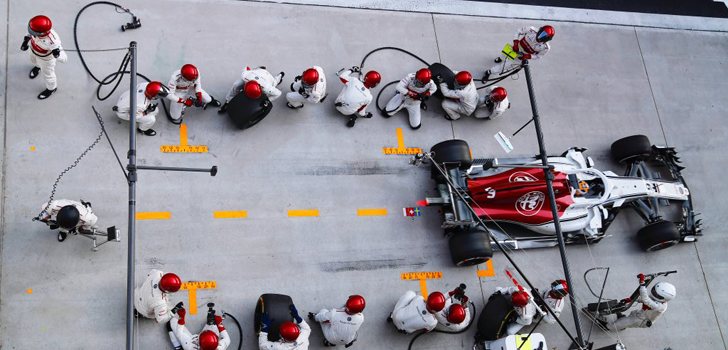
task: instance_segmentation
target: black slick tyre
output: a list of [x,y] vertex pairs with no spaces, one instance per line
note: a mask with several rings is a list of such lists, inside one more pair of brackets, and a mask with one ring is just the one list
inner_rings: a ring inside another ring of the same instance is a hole
[[618,140],[612,143],[611,148],[611,154],[614,160],[620,163],[622,163],[635,158],[643,158],[649,156],[652,151],[652,146],[647,136],[643,135],[633,135]]
[[268,339],[275,342],[281,338],[278,330],[280,324],[286,321],[292,321],[289,308],[293,303],[290,296],[278,294],[262,294],[259,298],[256,304],[254,319],[254,330],[256,335],[260,333],[262,326],[262,314],[267,313],[270,320],[270,326],[268,334]]
[[659,220],[645,226],[637,232],[637,240],[642,250],[650,252],[668,248],[679,243],[681,238],[676,226],[673,222],[663,220]]
[[449,243],[449,247],[453,263],[457,266],[471,266],[483,263],[487,261],[492,257],[493,253],[489,236],[485,230],[478,228],[457,229],[450,233]]

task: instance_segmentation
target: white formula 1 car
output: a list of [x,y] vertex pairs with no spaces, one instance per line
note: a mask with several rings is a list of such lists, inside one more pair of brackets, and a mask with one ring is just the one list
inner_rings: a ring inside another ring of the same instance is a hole
[[[583,148],[571,148],[559,156],[549,156],[557,210],[566,244],[600,241],[620,210],[626,207],[634,209],[647,223],[637,234],[637,240],[644,251],[654,251],[666,248],[681,242],[694,242],[700,234],[700,221],[695,219],[689,190],[680,173],[679,160],[673,148],[653,146],[645,135],[635,135],[618,140],[612,144],[611,151],[613,158],[627,167],[624,176],[594,168],[592,158],[585,156]],[[484,262],[492,256],[491,240],[496,240],[510,249],[521,249],[557,246],[554,222],[541,160],[537,157],[478,159],[473,160],[469,147],[464,140],[448,140],[433,146],[430,153],[416,156],[413,162],[429,159],[432,164],[432,177],[437,183],[437,196],[425,198],[427,206],[441,206],[444,218],[442,226],[450,237],[449,242],[453,262],[461,266],[472,265]],[[475,216],[485,222],[486,230]],[[662,215],[675,219],[669,222]]]

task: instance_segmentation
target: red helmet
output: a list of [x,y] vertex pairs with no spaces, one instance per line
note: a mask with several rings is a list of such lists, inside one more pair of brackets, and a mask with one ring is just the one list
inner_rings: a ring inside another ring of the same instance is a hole
[[560,299],[564,297],[569,294],[569,289],[568,285],[566,281],[561,279],[559,280],[555,280],[555,281],[551,283],[551,289],[549,290],[549,294],[552,298],[556,299]]
[[200,349],[203,350],[213,350],[217,349],[219,343],[219,339],[217,335],[211,330],[206,330],[201,332],[198,337]]
[[172,273],[166,273],[161,277],[159,284],[159,289],[164,292],[171,293],[177,292],[181,287],[181,280],[176,274]]
[[47,35],[50,31],[52,27],[52,23],[49,17],[43,15],[39,15],[32,18],[31,19],[28,24],[28,31],[31,35],[36,37],[43,36]]
[[244,86],[244,90],[245,96],[246,96],[252,99],[257,99],[261,97],[262,93],[262,89],[260,85],[257,81],[253,80],[246,82]]
[[370,71],[365,74],[363,83],[365,87],[369,88],[370,89],[375,87],[380,83],[381,79],[381,75],[376,71]]
[[423,68],[419,70],[418,70],[415,75],[416,80],[423,85],[429,83],[431,80],[432,76],[431,71],[427,68]]
[[348,299],[345,306],[346,312],[351,315],[362,312],[366,305],[365,299],[360,295],[351,295]]
[[180,70],[181,74],[183,78],[189,81],[193,81],[197,79],[199,77],[199,73],[197,68],[194,65],[190,64],[184,64]]
[[491,101],[497,102],[501,102],[506,99],[507,95],[507,90],[502,87],[496,87],[490,92],[489,97]]
[[447,316],[447,321],[451,323],[452,324],[458,324],[462,323],[465,319],[466,315],[466,311],[464,307],[460,304],[454,304],[450,306],[448,315]]
[[546,42],[551,40],[555,34],[555,31],[553,27],[549,25],[547,25],[540,28],[537,34],[536,40],[539,42]]
[[281,323],[279,327],[279,332],[282,338],[288,342],[292,342],[296,341],[300,334],[300,329],[297,324],[291,321],[286,321]]
[[472,80],[472,76],[469,72],[465,71],[459,71],[455,76],[455,81],[458,85],[463,87],[469,84]]
[[317,70],[313,68],[309,68],[303,72],[302,76],[302,80],[303,84],[310,86],[315,85],[319,80],[319,74]]
[[438,312],[444,309],[446,301],[444,295],[440,292],[433,292],[428,296],[426,304],[428,311],[433,312]]
[[511,295],[513,305],[519,307],[525,307],[528,303],[530,298],[527,292],[523,291],[516,291]]
[[162,91],[163,91],[163,86],[160,82],[156,81],[151,81],[153,82],[148,83],[146,87],[144,92],[145,96],[149,99],[153,99],[154,98]]

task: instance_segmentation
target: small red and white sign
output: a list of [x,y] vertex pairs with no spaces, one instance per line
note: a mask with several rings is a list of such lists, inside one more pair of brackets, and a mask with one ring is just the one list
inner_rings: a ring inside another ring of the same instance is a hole
[[416,217],[421,216],[421,211],[419,207],[405,207],[407,208],[403,208],[403,215],[406,217]]

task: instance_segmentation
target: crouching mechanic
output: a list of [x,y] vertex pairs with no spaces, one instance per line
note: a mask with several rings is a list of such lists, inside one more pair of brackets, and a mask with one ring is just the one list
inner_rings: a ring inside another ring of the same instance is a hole
[[290,304],[290,312],[296,323],[289,321],[285,321],[279,325],[280,340],[276,341],[272,341],[268,340],[268,333],[270,329],[271,321],[267,313],[262,313],[261,323],[262,327],[258,337],[258,342],[260,350],[307,350],[309,346],[309,336],[311,332],[311,328],[299,315],[295,305]]
[[190,107],[194,104],[197,107],[203,107],[205,110],[209,104],[215,107],[220,107],[221,103],[215,99],[204,90],[202,88],[198,69],[193,64],[185,64],[180,69],[173,72],[171,77],[168,83],[168,87],[177,102],[171,104],[170,108],[171,122],[175,124],[181,124],[186,107]]
[[159,323],[166,323],[173,317],[168,303],[168,294],[177,292],[181,287],[182,281],[175,273],[164,273],[161,271],[154,269],[147,274],[146,280],[139,287],[135,289],[135,315],[144,317],[154,319]]
[[61,45],[61,41],[57,33],[52,28],[52,23],[49,17],[39,15],[32,18],[28,24],[28,33],[30,34],[25,36],[20,49],[26,51],[31,48],[30,58],[31,62],[34,66],[29,73],[29,78],[33,79],[37,77],[39,73],[43,73],[43,77],[45,81],[46,89],[36,97],[42,100],[51,96],[57,89],[57,78],[55,72],[55,66],[57,61],[63,63],[67,62],[67,55]]
[[[149,83],[144,82],[137,85],[136,94],[136,100],[137,106],[135,114],[135,119],[137,123],[137,130],[147,136],[153,136],[157,134],[151,127],[155,124],[157,115],[159,110],[156,101],[158,96],[166,97],[172,103],[177,102],[178,98],[166,92],[161,82],[153,81]],[[130,91],[127,91],[120,96],[116,105],[112,109],[120,119],[130,121]]]
[[444,98],[442,103],[442,107],[446,113],[444,118],[451,121],[459,119],[463,115],[467,116],[472,114],[476,109],[479,97],[470,73],[466,71],[460,71],[455,74],[453,90],[449,89],[446,83],[442,81],[442,77],[436,76],[437,80]]
[[499,57],[495,59],[496,65],[486,70],[481,82],[485,83],[491,75],[500,75],[521,67],[524,61],[542,58],[550,49],[548,42],[554,37],[555,31],[552,26],[546,25],[537,30],[533,27],[524,27],[515,36],[512,46],[509,45],[513,52],[506,53],[504,49],[504,58]]
[[477,118],[490,120],[501,116],[506,110],[510,108],[510,103],[507,97],[507,92],[505,88],[498,86],[493,86],[486,88],[486,94],[479,98],[478,107],[474,115]]
[[173,310],[173,314],[176,316],[169,321],[168,325],[176,339],[171,340],[176,347],[186,350],[223,350],[227,349],[231,342],[230,336],[224,326],[222,316],[213,314],[213,317],[208,317],[207,323],[199,334],[194,335],[189,331],[185,325],[185,320],[186,310],[180,305]]
[[512,304],[517,316],[516,320],[508,325],[506,331],[507,335],[512,335],[516,334],[525,326],[532,324],[533,319],[540,310],[535,303],[531,294],[524,290],[520,290],[515,287],[503,288],[499,287],[496,292],[505,295],[510,295]]
[[555,317],[542,308],[542,309],[547,314],[542,317],[544,321],[550,324],[555,324],[562,311],[567,300],[565,298],[569,293],[569,288],[566,281],[561,279],[552,282],[548,290],[544,291],[542,295],[542,298],[545,303],[554,313]]
[[366,110],[373,99],[370,90],[377,86],[381,82],[381,77],[379,73],[375,71],[369,71],[364,76],[363,81],[352,76],[353,73],[361,73],[360,68],[355,66],[350,69],[346,69],[342,68],[337,74],[344,86],[337,98],[335,102],[335,107],[340,113],[346,116],[350,116],[346,127],[354,127],[357,117],[366,118],[372,118],[372,113]]
[[41,215],[36,219],[47,224],[51,230],[56,229],[60,229],[57,238],[60,243],[67,238],[68,233],[76,234],[80,231],[91,233],[96,229],[97,217],[92,211],[91,203],[82,200],[78,202],[72,200],[63,199],[59,200],[53,200],[44,204],[41,209]]
[[410,334],[419,331],[431,332],[437,326],[438,322],[435,314],[443,310],[447,300],[441,292],[434,292],[429,295],[426,301],[424,297],[416,295],[414,291],[407,291],[396,303],[394,309],[387,320],[389,322],[393,322],[395,326],[401,333]]
[[357,333],[364,320],[363,311],[366,304],[365,299],[359,295],[351,295],[348,299],[343,308],[323,309],[316,314],[310,313],[308,315],[309,319],[320,323],[324,336],[324,346],[332,346],[343,345],[347,348],[353,345],[357,338]]
[[[642,304],[642,308],[638,310],[634,310],[627,316],[622,314],[610,315],[601,321],[606,324],[607,328],[614,331],[619,331],[628,328],[644,328],[651,327],[654,322],[667,310],[668,302],[675,298],[676,294],[676,290],[675,286],[667,282],[659,282],[648,292],[645,283],[645,277],[642,273],[638,275],[640,284],[639,291],[639,298],[637,301]],[[628,298],[626,301],[631,302]]]
[[327,96],[326,91],[326,80],[324,72],[322,68],[318,66],[314,66],[307,69],[300,76],[296,76],[290,87],[292,91],[286,94],[287,106],[292,109],[296,109],[303,108],[304,103],[320,103],[324,101]]
[[466,285],[461,283],[458,287],[448,293],[443,310],[435,314],[435,316],[440,326],[450,332],[458,332],[466,328],[471,323],[471,314],[470,309],[467,305],[469,299],[464,292]]
[[418,129],[421,125],[421,114],[420,110],[422,101],[428,100],[429,96],[437,91],[437,86],[432,80],[432,75],[430,70],[426,68],[422,68],[415,73],[410,73],[397,84],[395,94],[386,105],[385,109],[386,117],[390,117],[399,112],[402,108],[406,109],[409,115],[409,124],[412,129]]
[[[285,74],[283,71],[274,77],[263,67],[262,66],[252,69],[248,67],[241,73],[241,78],[235,81],[226,97],[226,101],[219,110],[218,113],[222,113],[226,112],[230,101],[238,94],[246,89],[250,91],[257,88],[259,90],[267,96],[270,101],[273,101],[279,97],[282,93],[277,87],[281,82]],[[246,84],[251,83],[250,86]]]

